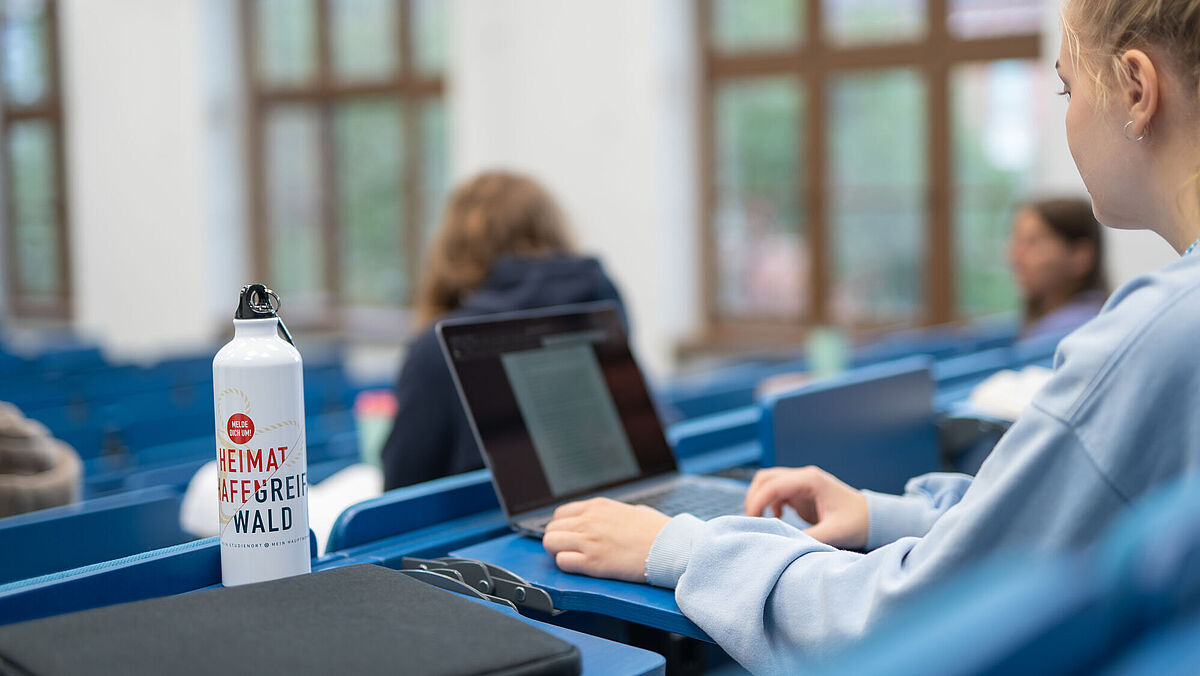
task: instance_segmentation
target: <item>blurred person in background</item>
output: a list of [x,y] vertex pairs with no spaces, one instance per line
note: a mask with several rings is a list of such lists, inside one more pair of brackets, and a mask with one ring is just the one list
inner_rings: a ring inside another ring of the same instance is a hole
[[414,309],[420,332],[409,346],[396,388],[397,411],[381,455],[386,490],[482,468],[483,462],[434,332],[434,325],[438,320],[604,300],[621,301],[618,292],[596,259],[576,255],[564,215],[550,194],[530,177],[503,171],[485,172],[459,186],[451,196],[438,232],[434,236],[416,295]]
[[1101,231],[1089,201],[1081,199],[1047,199],[1029,203],[1018,209],[1014,217],[1008,254],[1012,270],[1022,298],[1022,338],[1030,338],[1045,335],[1069,333],[1097,315],[1110,293],[1104,270]]

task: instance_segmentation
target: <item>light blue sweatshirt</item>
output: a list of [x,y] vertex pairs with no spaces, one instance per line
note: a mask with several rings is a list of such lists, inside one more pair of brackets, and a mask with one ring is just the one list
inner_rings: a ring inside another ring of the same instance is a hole
[[1008,548],[1047,552],[1075,549],[1094,541],[1130,501],[1177,475],[1195,473],[1200,465],[1200,252],[1127,283],[1114,294],[1096,318],[1060,342],[1053,377],[993,451],[973,480],[965,475],[933,474],[911,479],[903,497],[866,492],[869,512],[868,554],[834,549],[773,518],[725,517],[703,523],[687,514],[672,519],[655,541],[646,566],[650,583],[675,589],[679,608],[743,666],[760,673],[790,673],[803,661],[819,657],[860,636],[891,608],[980,556]]

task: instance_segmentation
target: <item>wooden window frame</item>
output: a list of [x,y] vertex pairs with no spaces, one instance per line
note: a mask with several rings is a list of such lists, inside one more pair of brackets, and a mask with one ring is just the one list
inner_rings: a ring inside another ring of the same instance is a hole
[[[803,0],[801,44],[786,48],[734,53],[720,53],[713,41],[713,0],[701,0],[696,19],[702,65],[700,111],[701,192],[702,302],[705,328],[696,345],[684,346],[685,352],[702,345],[720,350],[751,347],[767,348],[793,346],[804,337],[809,327],[832,323],[829,304],[831,284],[829,209],[826,189],[829,127],[826,92],[832,75],[860,70],[910,68],[925,80],[929,147],[928,166],[927,220],[925,238],[929,247],[923,316],[918,316],[917,324],[929,326],[957,321],[952,210],[955,198],[951,118],[950,77],[953,66],[1010,59],[1037,59],[1041,52],[1041,33],[962,40],[951,35],[947,26],[948,0],[927,0],[927,33],[920,39],[910,42],[833,46],[822,32],[824,14],[821,0]],[[804,84],[806,127],[800,137],[805,150],[795,150],[806,168],[803,183],[796,186],[798,194],[806,195],[808,247],[814,253],[807,282],[809,315],[806,322],[722,319],[717,302],[718,259],[713,236],[717,195],[715,153],[716,134],[714,103],[719,84],[739,78],[783,75],[797,78]],[[850,327],[858,334],[873,334],[902,326],[875,324]]]
[[[6,271],[5,286],[7,298],[7,313],[16,318],[59,320],[70,318],[73,306],[67,187],[65,175],[67,169],[63,127],[62,87],[57,0],[45,0],[46,44],[49,78],[45,95],[39,102],[29,105],[17,105],[0,96],[0,199],[4,206],[4,260]],[[9,132],[15,122],[44,121],[50,125],[53,139],[55,206],[54,210],[59,292],[56,299],[49,303],[30,303],[21,292],[17,264],[16,239],[16,219],[9,160],[10,155]],[[0,5],[0,26],[5,20],[4,8]]]
[[405,308],[357,308],[344,306],[340,249],[336,155],[333,128],[333,112],[338,103],[376,99],[397,100],[401,108],[404,142],[403,181],[397,188],[403,197],[403,240],[406,244],[404,254],[410,289],[414,289],[421,256],[423,198],[421,189],[425,182],[421,160],[426,140],[421,136],[419,114],[429,102],[443,98],[444,77],[422,75],[415,66],[412,3],[408,0],[394,0],[397,8],[395,25],[398,67],[390,77],[360,82],[341,82],[334,74],[331,28],[332,0],[313,0],[316,8],[316,71],[310,83],[293,86],[274,86],[261,82],[255,42],[258,31],[255,1],[245,0],[241,5],[243,67],[248,123],[249,217],[251,225],[251,258],[256,274],[265,274],[270,267],[267,252],[268,223],[264,147],[266,116],[274,106],[300,103],[310,105],[318,118],[318,153],[320,160],[320,214],[326,303],[315,315],[288,317],[293,324],[302,328],[392,336],[405,325]]

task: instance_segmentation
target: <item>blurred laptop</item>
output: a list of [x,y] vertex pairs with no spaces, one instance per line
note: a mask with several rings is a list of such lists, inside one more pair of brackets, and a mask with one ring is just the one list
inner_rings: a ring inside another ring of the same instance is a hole
[[671,515],[688,512],[702,519],[743,512],[746,484],[724,478],[680,474],[644,379],[632,355],[620,313],[614,303],[606,302],[443,321],[437,325],[437,334],[476,439],[511,527],[520,532],[541,538],[555,508],[564,503],[602,495],[632,504],[645,504]]

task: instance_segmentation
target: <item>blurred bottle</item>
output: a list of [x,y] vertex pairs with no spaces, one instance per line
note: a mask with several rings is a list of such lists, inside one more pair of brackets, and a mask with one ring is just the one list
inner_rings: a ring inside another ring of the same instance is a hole
[[391,428],[397,409],[397,402],[394,392],[389,389],[362,390],[356,397],[354,404],[354,413],[358,438],[360,457],[362,462],[381,468],[381,452]]

